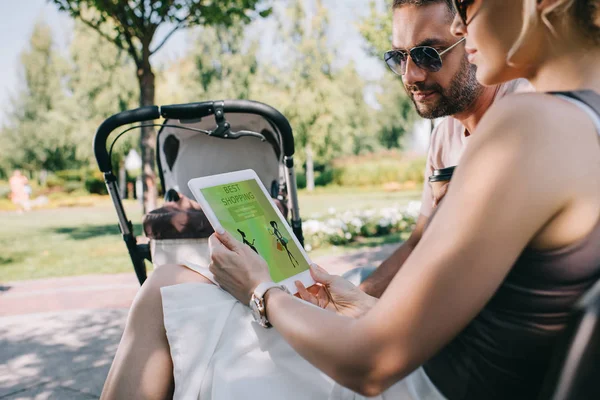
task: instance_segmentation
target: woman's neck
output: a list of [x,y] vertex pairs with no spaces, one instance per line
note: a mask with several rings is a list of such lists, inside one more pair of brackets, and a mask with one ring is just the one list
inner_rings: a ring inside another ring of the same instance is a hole
[[560,52],[556,47],[554,54],[550,54],[533,73],[528,79],[538,92],[559,91],[568,91],[584,89],[591,89],[600,93],[600,48],[590,46],[586,48],[570,49],[564,48]]

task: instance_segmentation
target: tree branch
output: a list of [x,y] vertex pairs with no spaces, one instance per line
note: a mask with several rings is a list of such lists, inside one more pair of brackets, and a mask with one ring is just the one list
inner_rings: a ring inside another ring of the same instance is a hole
[[133,43],[132,36],[125,30],[124,29],[123,34],[128,45],[130,49],[128,52],[134,60],[135,63],[137,68],[140,68],[142,65],[142,61],[140,56],[137,52],[137,50]]
[[180,29],[187,27],[185,23],[185,20],[182,20],[165,36],[161,42],[154,50],[150,51],[150,55],[151,55],[157,52],[168,40],[174,33]]
[[114,44],[120,49],[129,53],[128,49],[127,49],[117,40],[113,37],[111,37],[105,33],[101,30],[99,25],[95,24],[88,20],[86,20],[80,17],[80,21],[84,23],[87,26],[91,28],[95,31],[102,37],[110,42]]

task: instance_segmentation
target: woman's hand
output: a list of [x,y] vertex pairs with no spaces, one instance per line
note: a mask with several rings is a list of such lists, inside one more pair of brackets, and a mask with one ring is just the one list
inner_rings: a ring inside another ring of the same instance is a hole
[[320,307],[326,309],[339,313],[339,314],[355,318],[361,316],[373,307],[377,300],[376,298],[370,296],[348,281],[341,276],[331,275],[323,269],[315,264],[311,268],[311,274],[314,280],[317,284],[307,289],[301,282],[296,281],[296,286],[298,289],[298,294],[302,299]]
[[254,290],[260,283],[272,281],[265,260],[248,246],[242,243],[237,240],[227,232],[222,233],[214,233],[209,239],[209,246],[211,257],[211,262],[209,266],[209,270],[214,276],[216,282],[224,289],[245,305],[249,305],[251,296]]

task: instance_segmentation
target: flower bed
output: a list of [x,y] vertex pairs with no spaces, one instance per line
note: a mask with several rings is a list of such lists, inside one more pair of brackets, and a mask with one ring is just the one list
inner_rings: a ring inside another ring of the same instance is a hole
[[372,209],[338,212],[331,207],[326,215],[316,215],[302,223],[306,250],[310,251],[325,245],[343,245],[348,244],[361,237],[374,237],[387,235],[400,232],[410,233],[413,229],[421,206],[420,202],[411,202],[407,207],[393,207],[374,210]]

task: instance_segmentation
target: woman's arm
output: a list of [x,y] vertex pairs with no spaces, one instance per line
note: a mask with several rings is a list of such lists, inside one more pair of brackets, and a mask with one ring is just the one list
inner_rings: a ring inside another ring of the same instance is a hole
[[[350,319],[308,305],[277,290],[271,290],[266,299],[268,318],[285,339],[307,360],[344,386],[366,395],[377,395],[430,358],[462,330],[480,311],[495,292],[524,248],[544,225],[563,209],[570,199],[569,182],[575,172],[567,166],[548,175],[548,165],[565,160],[564,145],[553,132],[567,132],[574,128],[573,119],[552,109],[552,116],[545,108],[544,101],[532,102],[529,96],[519,96],[494,107],[480,123],[480,127],[465,153],[444,201],[421,240],[378,303],[362,318]],[[253,263],[241,258],[226,270],[236,275]],[[218,273],[221,249],[217,249],[214,270]],[[248,295],[255,286],[249,278]]]

